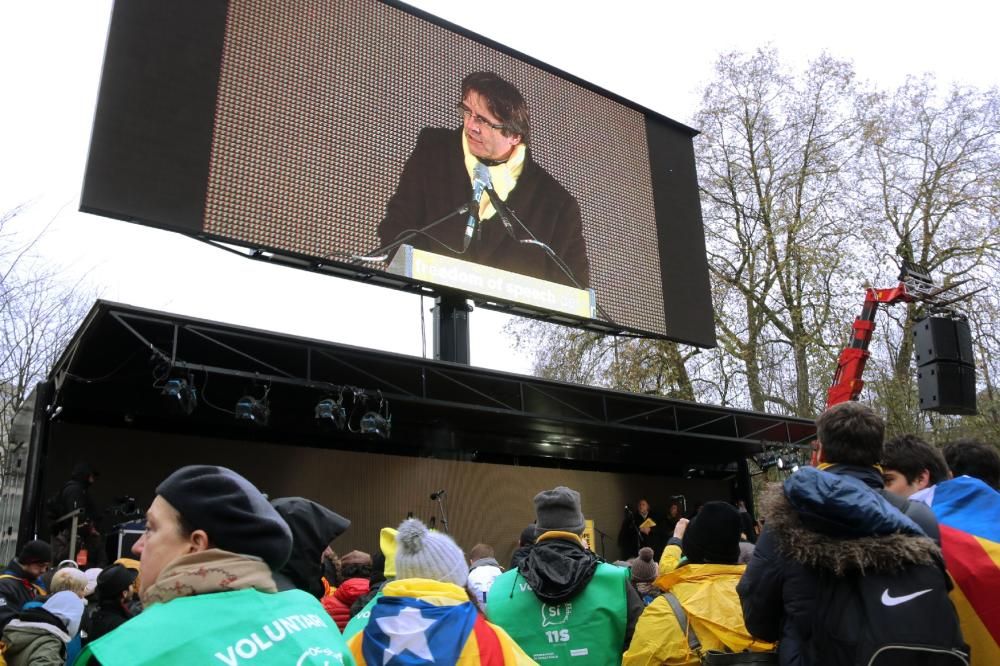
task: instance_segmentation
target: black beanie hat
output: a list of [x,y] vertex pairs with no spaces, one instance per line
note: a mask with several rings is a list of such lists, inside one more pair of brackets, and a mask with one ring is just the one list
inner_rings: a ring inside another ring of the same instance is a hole
[[715,501],[705,503],[688,525],[683,537],[682,547],[684,555],[690,563],[697,564],[709,563],[714,564],[737,564],[740,552],[739,545],[741,528],[739,514],[736,508],[726,502]]
[[51,563],[52,559],[52,550],[50,545],[46,542],[42,540],[33,540],[28,542],[23,546],[17,559],[20,564],[36,564]]
[[188,527],[205,531],[214,546],[231,552],[259,557],[273,570],[279,570],[290,557],[293,542],[289,527],[260,491],[241,475],[225,467],[208,465],[191,465],[175,471],[156,488],[156,494],[162,497],[180,513]]
[[114,564],[102,570],[97,577],[96,584],[96,590],[97,594],[100,599],[114,599],[120,596],[136,579],[138,575],[138,571],[124,566],[120,564]]

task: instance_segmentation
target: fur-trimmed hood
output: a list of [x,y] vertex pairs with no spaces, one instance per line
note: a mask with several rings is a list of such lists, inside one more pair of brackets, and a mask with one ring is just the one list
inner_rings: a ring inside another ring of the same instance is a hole
[[841,575],[850,570],[892,572],[910,564],[938,564],[942,562],[940,549],[919,527],[879,495],[877,491],[850,477],[805,467],[790,477],[784,485],[770,484],[761,497],[761,509],[766,518],[766,529],[772,533],[779,551],[783,556],[807,566]]

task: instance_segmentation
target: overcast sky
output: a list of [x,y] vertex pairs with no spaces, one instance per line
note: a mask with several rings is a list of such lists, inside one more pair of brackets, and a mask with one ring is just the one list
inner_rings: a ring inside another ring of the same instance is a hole
[[[419,298],[340,279],[261,265],[178,235],[77,212],[111,6],[108,0],[42,0],[35,2],[6,2],[0,10],[0,211],[31,202],[29,210],[12,221],[12,229],[31,239],[48,226],[36,249],[40,262],[64,267],[68,281],[82,278],[107,299],[244,325],[417,355],[422,351]],[[942,84],[957,83],[987,88],[998,85],[1000,2],[970,2],[732,2],[670,3],[661,1],[604,3],[510,0],[502,3],[423,0],[416,6],[689,125],[699,102],[697,92],[710,78],[719,53],[773,44],[789,64],[800,67],[824,50],[839,58],[852,60],[860,77],[887,88],[900,84],[907,74],[934,73]],[[473,364],[527,373],[531,362],[523,350],[514,350],[501,331],[506,317],[483,310],[473,312]]]

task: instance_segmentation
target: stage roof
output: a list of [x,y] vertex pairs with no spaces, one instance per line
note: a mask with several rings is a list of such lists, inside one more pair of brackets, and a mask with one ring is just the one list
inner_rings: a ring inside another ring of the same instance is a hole
[[[98,300],[49,376],[55,383],[54,418],[76,423],[306,446],[522,465],[627,471],[679,476],[695,468],[710,476],[727,472],[735,461],[762,450],[765,445],[803,445],[814,437],[814,423],[806,419],[776,416],[565,383],[251,329]],[[318,426],[314,413],[317,401],[343,394],[346,387],[349,396],[365,395],[367,409],[377,410],[380,398],[386,402],[392,425],[390,439]],[[181,414],[162,393],[167,379],[191,380],[197,389],[197,405],[190,415]],[[261,398],[266,391],[270,409],[269,423],[263,427],[235,419],[233,406],[245,395]]]

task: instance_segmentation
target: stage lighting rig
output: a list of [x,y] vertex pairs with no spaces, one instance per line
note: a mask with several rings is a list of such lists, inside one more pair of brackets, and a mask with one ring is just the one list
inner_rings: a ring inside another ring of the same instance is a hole
[[250,395],[245,395],[238,400],[235,406],[234,412],[237,420],[246,421],[258,426],[262,427],[267,425],[270,417],[270,410],[268,396],[270,388],[265,389],[264,396],[259,399]]
[[[360,432],[367,435],[373,435],[385,439],[389,439],[391,431],[391,417],[388,404],[379,390],[378,395],[378,405],[376,409],[367,411],[362,414],[359,424]],[[360,403],[363,408],[368,401],[368,396],[363,393],[355,395],[355,404]]]
[[346,410],[343,405],[343,394],[337,398],[325,398],[319,401],[315,407],[314,412],[315,418],[318,424],[322,426],[330,426],[334,427],[338,430],[343,430],[347,427],[348,416]]
[[191,415],[197,404],[197,390],[193,383],[193,378],[189,376],[187,379],[179,378],[170,379],[166,381],[160,393],[165,399],[170,410],[183,415]]

